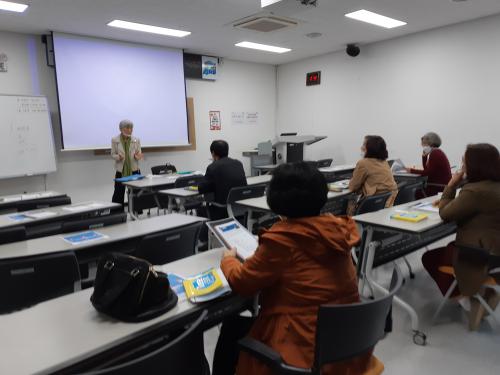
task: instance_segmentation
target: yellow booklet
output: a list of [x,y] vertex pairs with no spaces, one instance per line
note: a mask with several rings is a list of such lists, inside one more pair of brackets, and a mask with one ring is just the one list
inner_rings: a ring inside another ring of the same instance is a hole
[[391,216],[392,219],[394,219],[411,222],[417,223],[428,218],[428,215],[424,213],[416,212],[399,212],[392,215]]
[[186,292],[186,297],[192,302],[204,302],[218,297],[231,291],[227,281],[220,268],[212,268],[202,273],[183,280],[183,285]]

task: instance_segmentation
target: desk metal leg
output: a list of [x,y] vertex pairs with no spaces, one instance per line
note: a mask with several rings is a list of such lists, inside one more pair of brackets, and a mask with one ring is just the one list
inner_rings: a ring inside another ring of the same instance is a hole
[[186,213],[185,204],[185,199],[183,198],[178,198],[179,209],[179,213],[184,214]]
[[252,219],[253,214],[253,210],[252,209],[248,209],[247,214],[247,228],[251,233],[252,231],[252,230],[255,220]]
[[173,208],[174,204],[173,205],[174,199],[172,196],[168,196],[168,205],[167,209],[168,214],[171,214],[173,212]]
[[[393,301],[398,305],[410,315],[411,321],[411,325],[413,333],[413,342],[418,345],[426,345],[426,336],[423,332],[419,330],[419,319],[417,314],[413,307],[397,296],[394,296]],[[368,253],[366,257],[365,270],[364,276],[370,288],[374,287],[386,295],[389,291],[376,282],[374,280],[372,276],[373,265],[376,248],[376,242],[371,242],[368,246]],[[394,266],[399,268],[399,266],[395,261]]]
[[135,215],[133,206],[134,198],[134,189],[129,187],[127,188],[128,204],[128,212],[132,220],[138,220],[138,217]]

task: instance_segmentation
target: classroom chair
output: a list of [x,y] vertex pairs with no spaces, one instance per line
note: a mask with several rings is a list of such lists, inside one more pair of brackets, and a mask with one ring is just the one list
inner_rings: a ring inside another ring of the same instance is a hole
[[[482,295],[483,292],[490,290],[496,293],[500,293],[500,255],[496,255],[490,254],[487,250],[468,246],[457,245],[458,256],[466,261],[479,266],[486,265],[489,271],[488,272],[489,276],[483,284],[479,292],[472,296],[477,299],[485,310],[489,313],[498,324],[500,324],[493,310],[485,300]],[[455,289],[458,285],[457,280],[455,279],[445,295],[433,317],[433,323],[436,321],[439,314]],[[454,267],[446,266],[439,267],[439,271],[445,274],[455,277]],[[474,329],[473,325],[469,322],[471,329]]]
[[252,218],[249,217],[248,212],[246,208],[239,207],[234,203],[241,200],[260,197],[264,196],[266,189],[266,185],[253,185],[249,186],[239,187],[232,188],[229,192],[226,205],[229,216],[236,219],[244,224],[247,228],[251,228],[251,222]]
[[156,375],[175,374],[198,375],[210,375],[210,370],[204,354],[204,345],[202,324],[207,315],[207,310],[203,310],[196,320],[176,338],[164,344],[163,343],[166,338],[159,344],[155,341],[146,343],[132,351],[134,356],[129,360],[119,357],[119,364],[112,367],[89,372],[79,375],[134,375],[141,374]]
[[2,244],[14,242],[21,241],[25,240],[27,236],[26,229],[24,226],[10,226],[12,227],[0,228],[0,244]]
[[34,305],[40,302],[74,292],[80,289],[80,275],[79,266],[74,252],[62,252],[64,253],[51,254],[38,256],[9,259],[0,261],[0,313],[5,313],[10,312]]
[[[194,175],[190,176],[186,176],[180,177],[175,181],[174,188],[183,188],[191,186],[197,186],[204,181],[204,176],[198,175]],[[199,209],[203,207],[204,202],[202,196],[192,198],[188,199],[184,202],[184,207],[186,212]]]
[[371,212],[374,212],[385,208],[387,201],[393,193],[388,191],[387,193],[383,193],[375,195],[364,197],[358,204],[356,208],[355,215],[358,215]]
[[418,182],[414,183],[403,182],[397,185],[399,191],[395,200],[394,205],[398,205],[412,202],[416,200],[417,191],[423,191],[425,185],[423,181]]
[[291,375],[296,374],[320,374],[324,365],[347,360],[373,350],[378,341],[384,337],[386,320],[392,304],[393,297],[402,286],[402,278],[399,270],[396,266],[393,272],[389,293],[378,299],[365,301],[358,303],[342,305],[320,305],[318,312],[314,360],[312,368],[298,368],[285,363],[278,352],[264,344],[252,338],[245,338],[239,341],[240,349],[248,353],[271,368],[275,374]]
[[70,196],[60,196],[58,197],[53,197],[44,199],[27,201],[21,201],[18,203],[16,203],[16,208],[17,212],[21,212],[31,210],[39,209],[64,205],[68,205],[72,203]]
[[199,222],[181,228],[159,232],[148,235],[141,239],[133,255],[139,258],[144,259],[155,265],[161,265],[196,254],[196,250],[199,233],[203,223]]

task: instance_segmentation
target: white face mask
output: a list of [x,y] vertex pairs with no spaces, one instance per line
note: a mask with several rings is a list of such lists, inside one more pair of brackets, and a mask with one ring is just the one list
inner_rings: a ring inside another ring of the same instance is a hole
[[432,151],[432,147],[430,146],[424,146],[423,148],[423,152],[426,156],[427,155]]

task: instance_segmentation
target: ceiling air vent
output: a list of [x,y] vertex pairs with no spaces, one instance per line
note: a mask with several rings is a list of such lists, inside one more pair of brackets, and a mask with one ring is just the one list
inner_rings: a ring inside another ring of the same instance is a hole
[[255,17],[232,25],[237,28],[248,30],[263,32],[270,32],[287,28],[292,27],[298,25],[298,22],[289,19],[273,16],[262,16],[258,17]]

